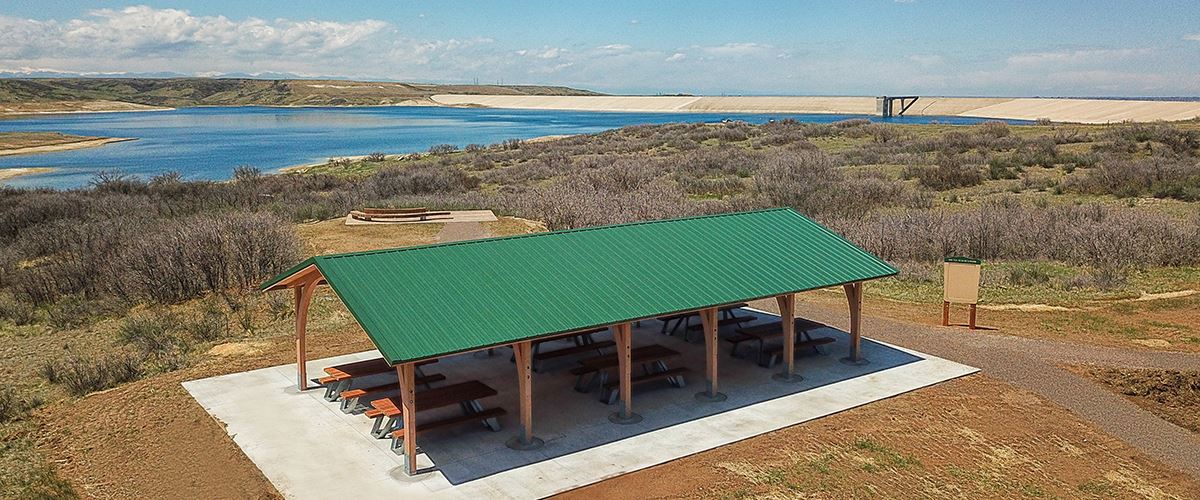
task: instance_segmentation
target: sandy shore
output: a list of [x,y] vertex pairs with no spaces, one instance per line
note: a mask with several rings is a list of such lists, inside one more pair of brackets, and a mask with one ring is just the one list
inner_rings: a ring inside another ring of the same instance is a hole
[[118,101],[100,101],[68,101],[0,103],[0,116],[9,116],[55,114],[100,113],[148,111],[167,111],[175,108],[144,105]]
[[[736,96],[732,97],[700,96],[524,96],[455,94],[433,96],[434,102],[449,106],[474,106],[521,109],[547,109],[589,111],[659,112],[781,113],[875,114],[875,97],[775,96]],[[1174,121],[1200,118],[1200,102],[1082,99],[921,97],[906,114],[930,116],[953,116],[1027,120],[1048,119],[1059,122],[1092,123],[1109,123],[1125,121]]]
[[27,168],[14,168],[0,169],[0,181],[6,180],[21,176],[52,172],[55,169],[47,167],[29,167]]
[[8,149],[0,149],[0,156],[22,155],[43,153],[65,151],[97,147],[112,143],[136,140],[133,138],[93,138],[79,141]]

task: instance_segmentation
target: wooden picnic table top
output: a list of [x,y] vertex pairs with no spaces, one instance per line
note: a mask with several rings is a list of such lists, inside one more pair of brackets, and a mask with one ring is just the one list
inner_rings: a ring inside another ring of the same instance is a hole
[[[667,321],[698,315],[701,310],[694,310],[675,314],[657,317],[658,320]],[[749,304],[743,303],[737,303],[719,307],[717,310],[721,312],[739,308],[745,307]]]
[[[484,383],[476,380],[472,380],[449,385],[415,391],[415,404],[418,412],[444,407],[496,395],[497,391]],[[392,416],[401,413],[399,402],[394,396],[373,400],[371,406],[381,411],[388,416]]]
[[[782,335],[783,331],[782,326],[782,321],[771,322],[753,325],[737,329],[736,332],[747,336],[758,338],[767,338]],[[794,324],[797,332],[806,331],[826,326],[826,325],[803,318],[794,318]]]
[[[362,377],[384,373],[395,370],[395,367],[382,358],[376,358],[374,359],[360,361],[339,365],[324,368],[325,373],[332,377],[335,381],[347,378]],[[418,362],[417,366],[425,365],[437,362],[437,358]]]
[[[659,344],[652,344],[633,348],[630,353],[631,360],[635,363],[646,363],[679,356],[679,352]],[[596,371],[615,367],[619,365],[619,359],[617,355],[601,355],[579,360],[579,363],[584,367],[592,369]]]

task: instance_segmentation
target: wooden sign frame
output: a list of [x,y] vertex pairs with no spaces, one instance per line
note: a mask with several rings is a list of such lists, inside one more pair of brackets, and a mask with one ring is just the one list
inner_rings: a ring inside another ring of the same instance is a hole
[[969,304],[969,316],[968,329],[976,330],[976,314],[979,291],[981,264],[980,260],[967,257],[953,256],[945,259],[943,264],[944,286],[942,325],[949,326],[949,311],[951,303]]

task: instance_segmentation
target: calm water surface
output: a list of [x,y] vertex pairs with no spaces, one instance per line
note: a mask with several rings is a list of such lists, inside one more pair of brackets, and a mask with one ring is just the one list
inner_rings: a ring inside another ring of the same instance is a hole
[[170,171],[179,171],[188,179],[228,179],[236,167],[247,164],[268,172],[292,165],[324,161],[330,157],[368,154],[374,152],[400,153],[423,151],[436,144],[490,144],[512,138],[523,139],[548,135],[588,133],[637,124],[717,122],[727,118],[757,123],[786,118],[823,123],[859,117],[894,123],[926,123],[975,124],[982,119],[955,117],[905,117],[885,119],[858,115],[586,112],[423,107],[312,108],[212,107],[150,112],[54,115],[0,120],[0,131],[56,131],[87,136],[132,137],[138,140],[73,151],[0,158],[0,168],[27,167],[54,167],[55,172],[12,179],[6,182],[14,186],[69,188],[86,185],[97,170],[116,170],[146,178]]

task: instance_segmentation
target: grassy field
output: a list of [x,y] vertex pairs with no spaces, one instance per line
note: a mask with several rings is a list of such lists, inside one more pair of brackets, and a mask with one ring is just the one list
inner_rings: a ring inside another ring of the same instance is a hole
[[361,82],[338,80],[273,80],[185,78],[159,79],[49,78],[45,79],[0,79],[0,109],[8,108],[12,112],[45,110],[45,104],[57,102],[76,103],[85,111],[88,102],[106,101],[163,107],[260,105],[327,106],[420,104],[433,105],[429,97],[436,94],[479,93],[510,95],[593,95],[593,92],[553,86],[493,85],[444,85],[386,82]]

